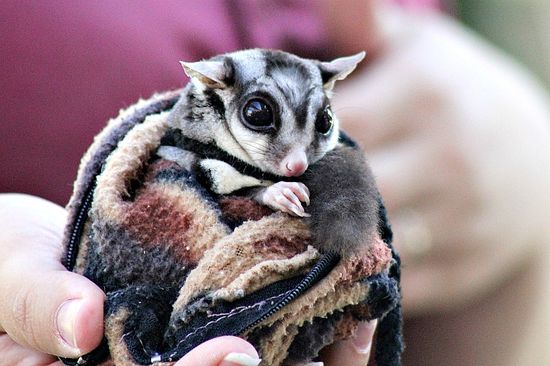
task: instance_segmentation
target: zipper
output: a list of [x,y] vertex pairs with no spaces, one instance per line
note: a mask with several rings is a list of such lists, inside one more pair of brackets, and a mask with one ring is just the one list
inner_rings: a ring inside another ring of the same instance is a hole
[[[243,326],[240,331],[235,332],[235,334],[242,335],[254,327],[272,316],[298,297],[327,275],[337,264],[341,258],[336,252],[330,252],[322,255],[321,258],[304,278],[283,298],[274,304],[256,317],[256,319]],[[66,247],[65,257],[62,260],[64,266],[71,272],[74,268],[79,249],[80,242],[93,200],[96,183],[96,178],[102,170],[102,166],[94,175],[82,198],[80,206],[74,219]],[[155,105],[148,113],[156,113],[173,107],[179,97],[179,93],[174,97],[162,100]],[[85,365],[90,363],[95,363],[95,361],[84,356],[76,360],[60,358],[66,365]],[[127,132],[146,118],[144,116],[129,127]],[[116,143],[107,155],[108,156],[116,147]],[[159,355],[153,357],[157,363]],[[125,133],[119,138],[122,139],[126,135]],[[135,113],[140,114],[141,110]],[[104,349],[107,346],[103,343]],[[146,110],[149,105],[142,110]]]
[[[301,295],[326,276],[338,263],[340,259],[340,255],[334,252],[330,252],[324,254],[315,265],[301,281],[290,290],[287,290],[288,294],[260,313],[256,315],[255,319],[242,326],[239,330],[233,331],[229,334],[218,334],[218,336],[225,335],[233,335],[242,336],[248,331],[273,315]],[[177,360],[184,356],[189,351],[185,346],[182,348],[177,347],[162,354],[154,354],[149,361],[150,365],[156,362],[172,362]],[[199,345],[195,344],[193,347]]]
[[288,295],[276,303],[261,316],[251,323],[245,326],[239,334],[241,335],[245,333],[249,330],[270,317],[287,305],[310,288],[316,283],[323,278],[336,266],[340,259],[340,256],[334,252],[330,252],[323,255],[313,268],[309,272]]
[[[100,168],[95,171],[82,200],[72,227],[66,248],[65,256],[62,260],[63,265],[71,272],[74,267],[78,253],[80,241],[92,202],[96,185],[96,178],[103,169],[103,161]],[[173,107],[180,97],[181,89],[168,92],[163,95],[164,99],[158,100],[144,106],[129,117],[131,124],[127,126],[127,130],[120,136],[117,142],[111,146],[105,156],[104,160],[112,153],[118,144],[126,135],[130,131],[137,125],[142,123],[148,115],[165,111]],[[126,121],[122,120],[121,123],[122,126]],[[132,122],[132,116],[136,120]]]
[[84,228],[85,223],[86,223],[93,199],[96,183],[95,178],[86,191],[84,198],[74,221],[74,225],[67,243],[65,256],[63,259],[63,264],[69,271],[73,270],[77,258],[80,241]]

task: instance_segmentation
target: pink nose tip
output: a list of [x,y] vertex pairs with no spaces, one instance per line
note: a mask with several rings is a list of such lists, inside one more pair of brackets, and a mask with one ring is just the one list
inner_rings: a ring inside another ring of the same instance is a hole
[[299,176],[303,174],[306,170],[307,169],[307,165],[308,164],[303,161],[288,161],[286,165],[286,172],[285,176],[289,177],[294,176]]
[[294,149],[288,153],[281,163],[280,168],[281,174],[288,177],[299,176],[305,172],[308,167],[308,161],[306,153],[301,149]]

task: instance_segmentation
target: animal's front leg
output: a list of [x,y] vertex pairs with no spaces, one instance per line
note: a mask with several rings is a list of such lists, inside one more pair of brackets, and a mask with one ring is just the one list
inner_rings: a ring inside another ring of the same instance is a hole
[[299,217],[309,217],[310,215],[304,211],[302,204],[303,201],[308,206],[310,202],[309,197],[309,190],[303,183],[293,182],[277,182],[270,186],[259,189],[254,195],[254,200],[275,210],[284,212]]

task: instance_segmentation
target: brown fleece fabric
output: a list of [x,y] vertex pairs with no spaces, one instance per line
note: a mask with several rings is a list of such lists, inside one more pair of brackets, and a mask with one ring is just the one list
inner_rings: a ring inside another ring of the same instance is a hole
[[[177,93],[169,92],[139,102],[111,121],[84,156],[75,186],[75,191],[68,207],[70,218],[65,237],[67,245],[66,266],[88,277],[98,284],[107,294],[105,328],[110,359],[102,360],[102,365],[144,365],[165,356],[157,365],[173,364],[170,353],[182,357],[177,351],[197,344],[187,344],[196,334],[212,328],[221,335],[216,323],[226,321],[229,327],[249,319],[245,316],[290,292],[277,293],[277,289],[295,285],[311,271],[324,255],[312,246],[310,230],[304,220],[273,211],[240,194],[218,195],[202,185],[195,172],[155,155],[161,140],[168,128],[167,113],[177,98]],[[402,349],[399,304],[398,259],[390,244],[389,226],[384,228],[360,251],[340,260],[333,269],[299,296],[271,315],[238,334],[253,343],[262,357],[262,365],[276,365],[313,360],[323,346],[354,335],[358,321],[380,317],[396,317],[390,328],[379,331],[396,342],[397,355],[386,363],[377,361],[379,366],[399,364],[399,355]]]

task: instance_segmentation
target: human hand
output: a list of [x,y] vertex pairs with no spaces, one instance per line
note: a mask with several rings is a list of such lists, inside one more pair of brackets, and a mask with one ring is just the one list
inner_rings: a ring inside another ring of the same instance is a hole
[[94,349],[102,339],[103,329],[103,308],[104,294],[97,286],[87,279],[65,269],[60,261],[62,253],[62,238],[66,217],[65,209],[47,201],[34,197],[15,194],[1,194],[0,202],[0,294],[0,348],[2,356],[0,365],[28,364],[37,365],[62,364],[49,354],[54,354],[70,357],[75,357]]
[[[226,336],[210,340],[200,345],[187,354],[173,366],[192,366],[196,365],[211,366],[235,366],[239,365],[246,366],[255,366],[259,364],[260,360],[258,355],[254,348],[248,343],[242,339],[237,337]],[[367,364],[369,359],[372,343],[373,336],[377,325],[377,320],[361,323],[354,338],[350,340],[341,341],[327,347],[321,352],[321,361],[308,364],[308,366],[334,365],[343,366],[363,366]]]
[[[60,263],[62,252],[62,238],[67,212],[61,207],[39,198],[17,194],[0,194],[0,294],[0,351],[2,355],[0,365],[24,364],[62,366],[51,354],[74,358],[91,351],[99,344],[103,335],[103,308],[104,294],[97,286],[84,277],[66,270]],[[220,337],[201,344],[177,362],[175,366],[208,365],[252,365],[259,356],[249,343],[237,337]],[[359,351],[354,353],[353,341],[341,342],[328,348],[325,353],[326,360],[338,360],[336,364],[346,366],[357,366],[365,364],[368,357],[376,320],[360,328],[356,343],[363,345]],[[224,359],[231,352],[230,358]]]
[[355,336],[351,339],[337,342],[327,347],[321,351],[321,359],[326,366],[330,366],[334,365],[341,366],[365,366],[369,361],[373,338],[377,325],[377,320],[372,320],[372,321],[360,323]]
[[462,305],[492,289],[530,259],[550,236],[547,218],[550,211],[550,143],[548,102],[544,93],[521,69],[450,21],[435,15],[402,18],[396,9],[385,9],[378,20],[385,26],[380,56],[351,80],[342,82],[333,99],[333,108],[347,131],[364,147],[388,209],[395,234],[394,242],[403,258],[403,302],[406,313],[411,314]]

